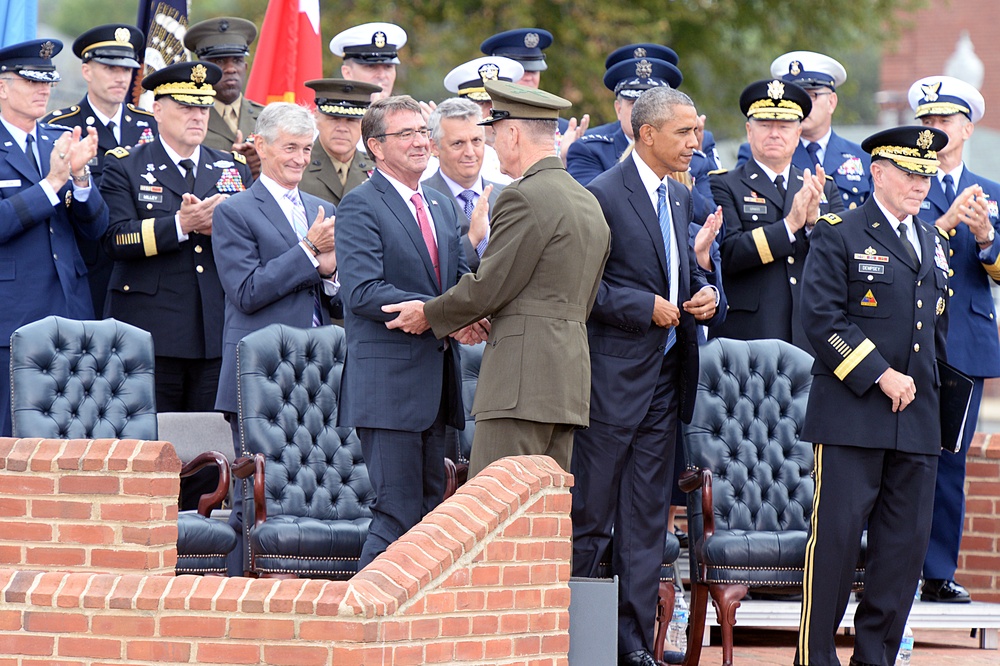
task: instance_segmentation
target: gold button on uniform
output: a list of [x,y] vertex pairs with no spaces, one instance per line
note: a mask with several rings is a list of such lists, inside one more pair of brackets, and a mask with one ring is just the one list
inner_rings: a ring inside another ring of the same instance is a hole
[[916,329],[918,330],[922,330],[922,322],[918,321],[916,324]]
[[198,253],[202,253],[202,248],[200,245],[196,245],[194,249],[195,252]]
[[913,348],[914,352],[918,352],[920,351],[920,347],[919,343],[915,343]]
[[203,273],[204,271],[204,270],[203,266],[199,265],[196,266],[196,271],[199,273]]
[[790,283],[790,284],[794,285],[798,282],[797,281],[795,277],[791,277],[789,281]]
[[916,306],[918,309],[922,308],[922,300],[918,299],[916,302]]
[[126,284],[126,285],[123,286],[123,291],[129,291],[130,287],[130,286]]
[[795,262],[795,260],[793,256],[788,256],[787,259],[788,264],[794,264]]

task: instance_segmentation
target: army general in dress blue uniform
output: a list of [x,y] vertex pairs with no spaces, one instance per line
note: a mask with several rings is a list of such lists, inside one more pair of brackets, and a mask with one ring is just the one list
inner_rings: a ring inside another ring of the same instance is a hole
[[964,146],[986,109],[983,97],[972,85],[951,77],[934,76],[921,79],[910,87],[908,98],[921,124],[943,130],[948,136],[948,145],[937,154],[941,164],[921,207],[921,216],[949,233],[951,250],[951,296],[947,345],[949,363],[974,379],[973,400],[969,407],[961,450],[957,453],[943,451],[938,465],[932,529],[923,571],[922,601],[967,602],[972,599],[967,590],[954,581],[963,529],[965,501],[964,487],[966,455],[976,428],[985,378],[1000,376],[1000,342],[990,280],[1000,279],[1000,243],[994,241],[999,220],[1000,184],[972,173],[962,161]]
[[104,239],[105,249],[115,261],[104,314],[140,327],[152,333],[156,355],[156,399],[158,411],[211,411],[214,407],[221,361],[224,296],[214,261],[210,234],[213,208],[227,196],[245,190],[251,174],[241,153],[227,153],[202,146],[214,97],[213,85],[223,74],[215,65],[196,61],[174,64],[147,76],[141,85],[154,93],[153,110],[160,129],[155,141],[130,149],[121,146],[110,153],[101,188],[111,210],[111,221]]
[[11,435],[9,376],[10,362],[9,338],[16,328],[51,315],[80,319],[93,319],[92,303],[86,277],[87,271],[76,244],[75,232],[90,239],[100,238],[108,223],[108,209],[89,175],[87,164],[97,153],[97,135],[92,129],[81,141],[81,132],[37,122],[44,115],[52,84],[60,80],[51,59],[63,46],[58,40],[39,39],[0,49],[0,285],[0,377],[0,436]]
[[[87,84],[87,93],[77,105],[51,112],[42,121],[72,128],[79,127],[85,132],[90,128],[97,129],[98,153],[89,165],[96,185],[100,186],[107,152],[119,146],[132,146],[153,141],[157,128],[152,114],[124,102],[131,91],[131,81],[134,70],[139,67],[137,54],[144,48],[145,40],[143,33],[133,26],[121,24],[110,24],[96,27],[84,33],[73,42],[73,51],[82,62],[81,73]],[[77,234],[77,242],[87,267],[95,314],[99,317],[103,311],[106,293],[113,263],[104,251],[101,243]]]
[[946,356],[949,266],[947,234],[916,218],[937,168],[936,152],[948,142],[945,133],[926,127],[904,127],[881,131],[865,140],[862,147],[871,154],[874,195],[860,208],[838,215],[826,215],[815,227],[803,278],[802,321],[816,356],[802,438],[815,444],[815,482],[810,537],[807,541],[800,626],[795,664],[815,666],[839,665],[834,639],[850,597],[864,528],[868,528],[864,593],[854,617],[855,642],[851,665],[864,666],[894,664],[917,584],[930,528],[935,475],[941,443],[938,360]]

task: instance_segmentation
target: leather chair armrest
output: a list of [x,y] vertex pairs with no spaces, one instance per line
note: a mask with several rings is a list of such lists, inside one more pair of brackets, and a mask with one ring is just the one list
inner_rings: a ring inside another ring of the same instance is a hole
[[252,457],[244,456],[235,460],[232,466],[232,472],[235,477],[241,479],[249,478],[254,472],[254,461]]
[[264,492],[265,469],[264,454],[258,453],[251,457],[244,456],[237,459],[232,466],[232,470],[237,479],[245,479],[254,476],[253,492],[255,519],[255,527],[259,526],[267,519],[266,502]]
[[697,468],[691,468],[684,471],[680,476],[678,480],[678,485],[683,492],[690,493],[702,487],[702,483],[701,470]]
[[213,509],[220,508],[223,501],[229,492],[231,478],[228,460],[221,452],[209,451],[200,454],[182,467],[180,478],[186,478],[207,467],[214,466],[219,470],[219,483],[214,492],[201,495],[198,504],[198,513],[206,518],[210,517]]

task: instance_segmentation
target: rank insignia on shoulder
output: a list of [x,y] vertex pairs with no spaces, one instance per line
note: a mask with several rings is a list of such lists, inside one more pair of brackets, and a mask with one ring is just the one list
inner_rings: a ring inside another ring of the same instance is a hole
[[127,104],[128,109],[134,112],[148,116],[154,116],[151,112],[136,106],[131,103]]
[[934,227],[941,237],[945,238],[947,240],[951,239],[950,238],[950,234],[946,231],[939,227],[935,225]]
[[110,150],[105,155],[110,155],[120,159],[129,156],[129,149],[126,147],[120,146]]
[[708,172],[708,175],[719,175],[724,174],[728,172],[728,169],[724,168],[722,168],[718,169],[712,170]]
[[835,225],[841,223],[842,219],[839,215],[832,213],[828,213],[818,218],[818,220],[821,220],[825,221],[831,225]]
[[247,163],[246,158],[242,153],[234,152],[233,151],[234,160],[242,164],[246,164]]
[[826,180],[832,181],[834,180],[832,176],[833,175],[828,174],[825,176]]

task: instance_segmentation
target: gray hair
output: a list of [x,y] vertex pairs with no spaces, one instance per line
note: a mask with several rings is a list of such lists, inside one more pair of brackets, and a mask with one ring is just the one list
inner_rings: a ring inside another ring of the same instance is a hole
[[385,135],[387,124],[386,119],[388,115],[399,112],[410,111],[418,114],[422,113],[419,103],[413,98],[407,95],[398,95],[381,99],[371,104],[362,119],[362,140],[369,158],[375,160],[374,156],[368,147],[368,139],[374,138],[383,143],[385,142]]
[[436,143],[440,142],[443,133],[440,128],[441,120],[447,118],[466,120],[477,122],[482,119],[482,112],[479,105],[468,99],[455,97],[447,99],[441,102],[431,114],[428,121],[428,127],[431,133],[432,140]]
[[255,128],[255,134],[259,136],[267,143],[271,143],[277,140],[279,132],[283,131],[291,136],[310,136],[314,142],[319,132],[315,120],[311,111],[305,107],[286,102],[272,102],[265,107],[258,117]]
[[675,106],[695,106],[691,98],[684,93],[672,88],[664,86],[647,89],[642,93],[636,101],[632,109],[631,122],[634,137],[638,138],[640,134],[639,130],[644,125],[649,125],[657,129],[673,117]]
[[554,149],[555,137],[558,127],[557,119],[512,119],[508,121],[517,123],[525,136],[530,142],[541,145],[551,145]]

